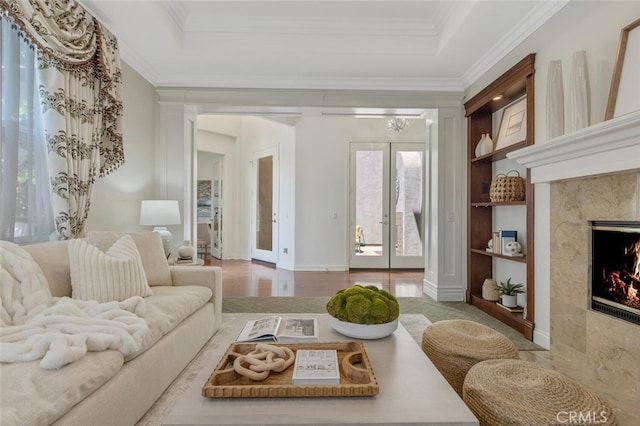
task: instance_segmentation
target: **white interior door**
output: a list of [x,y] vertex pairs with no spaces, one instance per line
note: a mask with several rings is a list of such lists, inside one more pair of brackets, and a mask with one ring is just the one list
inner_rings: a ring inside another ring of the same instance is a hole
[[351,147],[350,164],[350,223],[348,241],[348,248],[350,255],[350,268],[370,268],[374,269],[401,268],[424,268],[423,205],[424,183],[424,144],[384,143],[352,143]]
[[253,187],[252,242],[252,258],[271,263],[277,263],[278,245],[278,219],[277,215],[278,199],[278,164],[277,147],[272,147],[254,153],[253,159],[254,183]]

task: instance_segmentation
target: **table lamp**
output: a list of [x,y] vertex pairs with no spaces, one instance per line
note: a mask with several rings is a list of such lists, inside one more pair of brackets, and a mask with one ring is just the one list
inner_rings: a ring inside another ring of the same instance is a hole
[[140,225],[154,226],[153,231],[159,233],[163,243],[163,247],[166,257],[169,258],[171,251],[171,244],[172,236],[165,226],[170,225],[179,225],[181,222],[180,218],[179,205],[177,200],[142,200],[140,212]]

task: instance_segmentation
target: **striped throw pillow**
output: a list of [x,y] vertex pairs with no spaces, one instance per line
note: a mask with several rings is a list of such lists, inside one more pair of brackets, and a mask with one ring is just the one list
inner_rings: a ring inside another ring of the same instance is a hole
[[83,300],[95,300],[99,302],[122,301],[133,296],[139,296],[144,297],[154,295],[148,284],[140,254],[134,241],[129,235],[125,235],[118,240],[105,252],[83,240],[74,239],[69,242],[69,253],[72,293],[72,298]]

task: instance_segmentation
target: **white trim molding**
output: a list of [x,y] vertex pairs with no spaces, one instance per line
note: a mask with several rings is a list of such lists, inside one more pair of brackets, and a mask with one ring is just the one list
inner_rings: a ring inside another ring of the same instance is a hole
[[543,144],[536,144],[510,153],[506,156],[531,169],[531,179],[533,184],[538,183],[638,170],[640,170],[640,110],[606,121],[602,122],[581,130],[555,138]]
[[430,297],[438,302],[461,302],[465,300],[466,287],[456,287],[454,288],[450,287],[444,288],[432,282],[425,278],[423,281],[423,293]]

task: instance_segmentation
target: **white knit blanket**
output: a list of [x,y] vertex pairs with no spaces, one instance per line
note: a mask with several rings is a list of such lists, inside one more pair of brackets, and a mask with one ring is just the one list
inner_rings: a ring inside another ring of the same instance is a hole
[[46,278],[41,269],[28,252],[12,242],[0,241],[0,362],[25,362],[41,359],[40,367],[44,369],[56,369],[82,358],[88,351],[119,350],[125,357],[139,350],[149,331],[146,321],[141,317],[145,310],[145,300],[137,295],[121,302],[102,303],[72,299],[67,297],[57,298],[51,295]]

